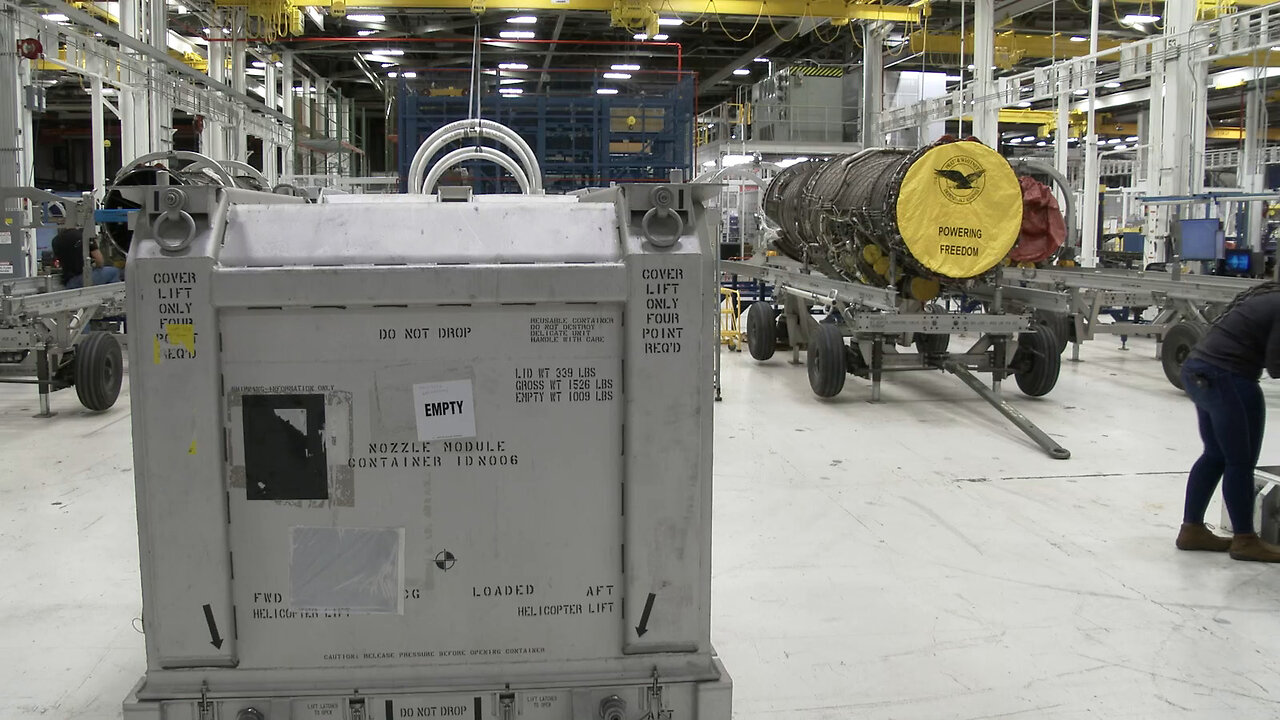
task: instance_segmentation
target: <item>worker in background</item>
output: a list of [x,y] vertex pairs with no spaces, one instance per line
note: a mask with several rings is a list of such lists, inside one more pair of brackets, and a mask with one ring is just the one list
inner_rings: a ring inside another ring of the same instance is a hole
[[[1280,548],[1260,541],[1252,522],[1255,493],[1254,473],[1262,446],[1266,409],[1259,381],[1264,368],[1272,378],[1280,377],[1280,282],[1267,282],[1239,294],[1191,352],[1180,371],[1185,389],[1195,403],[1204,451],[1192,467],[1187,484],[1183,523],[1175,545],[1180,549],[1225,552],[1238,561],[1280,562]],[[1207,508],[1219,481],[1234,534],[1232,538],[1220,537],[1208,529],[1204,521]]]
[[[67,289],[79,288],[84,286],[84,269],[82,242],[82,229],[63,229],[52,239],[51,248],[61,270],[61,274],[64,285]],[[121,270],[113,266],[104,266],[103,256],[96,243],[90,242],[90,257],[92,264],[92,285],[100,285],[122,281]]]

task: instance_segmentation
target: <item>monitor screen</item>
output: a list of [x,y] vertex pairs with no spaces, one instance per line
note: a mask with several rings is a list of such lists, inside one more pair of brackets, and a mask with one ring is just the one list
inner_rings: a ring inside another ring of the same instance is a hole
[[1219,220],[1215,218],[1206,219],[1183,219],[1179,221],[1181,233],[1181,259],[1186,260],[1215,260],[1222,257],[1223,237]]
[[1246,275],[1251,272],[1251,258],[1252,254],[1249,249],[1227,249],[1225,252],[1225,268],[1227,272],[1233,274]]

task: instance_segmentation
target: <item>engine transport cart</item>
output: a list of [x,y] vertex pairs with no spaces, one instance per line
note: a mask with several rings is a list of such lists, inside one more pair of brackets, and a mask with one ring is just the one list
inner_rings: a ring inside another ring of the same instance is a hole
[[[1036,269],[1032,268],[1006,270],[1005,279],[1026,287],[1061,292],[1068,298],[1068,312],[1051,321],[1045,312],[1038,315],[1059,330],[1062,348],[1069,342],[1073,345],[1072,359],[1078,361],[1081,344],[1099,334],[1147,336],[1157,339],[1157,356],[1170,383],[1181,389],[1180,369],[1192,347],[1203,337],[1211,322],[1239,293],[1261,283],[1256,279],[1179,273],[1175,264],[1174,272],[1071,268]],[[1155,307],[1159,312],[1151,322],[1120,321],[1106,323],[1098,321],[1105,309],[1114,307],[1134,308]]]
[[[1030,314],[1003,314],[1003,292],[997,292],[989,313],[944,313],[916,303],[914,311],[908,309],[911,301],[903,302],[894,290],[830,279],[778,257],[767,261],[721,262],[722,271],[771,283],[781,311],[776,313],[771,303],[754,303],[748,309],[746,327],[748,350],[755,360],[771,359],[779,344],[791,347],[793,365],[800,363],[799,352],[805,350],[810,387],[818,397],[829,398],[841,393],[847,373],[871,380],[871,401],[881,400],[881,383],[885,373],[939,369],[956,376],[1055,459],[1068,459],[1071,454],[1001,396],[1001,381],[1011,374],[1022,393],[1035,398],[1050,393],[1058,378],[1061,359],[1052,330],[1034,321]],[[1066,295],[1026,288],[1002,288],[1024,300],[1066,312]],[[955,353],[948,350],[952,333],[978,334],[978,340],[966,351]],[[833,312],[821,322],[810,311],[817,305]],[[973,373],[991,373],[991,388]],[[898,348],[913,345],[916,350],[904,352]]]
[[[37,276],[0,283],[0,383],[36,384],[39,396],[39,418],[52,417],[48,396],[54,391],[75,387],[80,402],[89,410],[102,411],[112,407],[119,396],[124,370],[121,347],[115,333],[97,328],[114,323],[103,318],[121,318],[124,313],[125,283],[94,286],[90,275],[86,275],[86,286],[67,290],[53,276]],[[6,231],[15,234],[35,226],[52,224],[83,229],[85,266],[89,266],[89,241],[95,234],[94,199],[86,192],[77,200],[71,200],[34,188],[0,188],[0,204],[15,197],[64,209],[59,218],[42,212],[42,222],[28,224],[24,214],[5,211]]]

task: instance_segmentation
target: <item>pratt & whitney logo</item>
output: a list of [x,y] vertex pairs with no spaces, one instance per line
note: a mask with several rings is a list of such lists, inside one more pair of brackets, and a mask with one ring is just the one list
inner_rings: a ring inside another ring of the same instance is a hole
[[946,161],[941,167],[934,170],[940,192],[953,203],[963,205],[975,201],[982,193],[985,187],[985,169],[975,160],[969,156],[961,155]]

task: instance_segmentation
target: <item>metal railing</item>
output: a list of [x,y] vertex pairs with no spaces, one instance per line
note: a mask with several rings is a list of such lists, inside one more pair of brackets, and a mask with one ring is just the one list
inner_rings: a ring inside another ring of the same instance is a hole
[[[946,95],[899,107],[886,109],[881,118],[881,128],[887,132],[912,128],[933,122],[955,119],[973,112],[979,102],[993,102],[1000,107],[1012,106],[1020,102],[1048,100],[1073,91],[1100,87],[1109,82],[1143,80],[1151,78],[1153,67],[1180,57],[1191,51],[1197,51],[1197,59],[1210,62],[1251,53],[1268,51],[1280,42],[1280,7],[1270,5],[1198,23],[1181,34],[1154,36],[1048,66],[995,79],[995,94],[978,97],[972,85]],[[1090,68],[1096,68],[1096,73],[1090,81]]]

